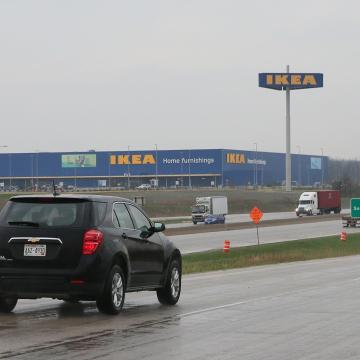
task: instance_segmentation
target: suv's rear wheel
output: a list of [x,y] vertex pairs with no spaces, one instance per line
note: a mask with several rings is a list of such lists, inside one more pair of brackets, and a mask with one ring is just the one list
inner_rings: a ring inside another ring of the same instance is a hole
[[14,297],[6,297],[4,298],[0,298],[0,312],[5,313],[10,313],[15,307],[18,301],[18,299]]
[[157,295],[158,299],[161,304],[174,305],[178,302],[180,296],[181,290],[181,269],[178,260],[173,260],[170,265],[166,283],[163,288],[157,290]]
[[103,293],[97,300],[97,306],[99,310],[104,313],[111,314],[118,314],[122,309],[125,297],[125,287],[124,274],[121,268],[116,264],[111,270],[107,279]]

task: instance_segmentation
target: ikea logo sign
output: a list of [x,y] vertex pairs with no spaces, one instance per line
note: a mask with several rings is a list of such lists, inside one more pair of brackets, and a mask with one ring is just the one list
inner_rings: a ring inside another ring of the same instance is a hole
[[152,154],[144,154],[146,155],[138,154],[127,155],[121,154],[123,155],[111,155],[110,158],[110,164],[113,165],[137,165],[152,164],[156,164],[156,160]]
[[226,163],[229,164],[251,164],[249,165],[255,164],[259,165],[266,166],[267,164],[266,160],[260,159],[255,158],[255,159],[246,158],[244,154],[242,153],[227,153],[226,156]]
[[279,90],[294,89],[301,89],[323,87],[323,74],[319,73],[259,73],[259,87],[261,87]]
[[244,164],[246,163],[245,156],[244,154],[238,153],[227,153],[226,156],[226,162],[230,164]]

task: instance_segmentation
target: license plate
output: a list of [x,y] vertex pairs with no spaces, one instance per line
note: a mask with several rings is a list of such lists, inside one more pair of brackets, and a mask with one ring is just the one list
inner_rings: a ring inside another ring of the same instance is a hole
[[25,244],[24,247],[24,256],[42,257],[46,256],[46,245],[30,244]]

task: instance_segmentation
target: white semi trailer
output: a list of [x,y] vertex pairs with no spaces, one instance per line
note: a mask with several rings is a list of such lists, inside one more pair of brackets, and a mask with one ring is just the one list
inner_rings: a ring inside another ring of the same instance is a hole
[[225,216],[228,212],[228,202],[226,196],[213,196],[209,197],[198,197],[195,199],[195,203],[192,207],[192,220],[195,225],[199,222],[205,222],[206,217],[210,215],[220,215]]

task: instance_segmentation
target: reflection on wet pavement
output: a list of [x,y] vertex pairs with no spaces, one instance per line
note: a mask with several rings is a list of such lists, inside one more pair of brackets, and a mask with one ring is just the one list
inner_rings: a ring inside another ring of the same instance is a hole
[[183,294],[179,305],[172,307],[158,305],[155,293],[129,294],[124,311],[117,316],[108,316],[97,312],[95,303],[69,304],[53,301],[24,302],[20,304],[18,312],[12,315],[0,315],[0,359],[45,360],[93,360],[97,359],[106,360],[165,360],[207,360],[211,359],[272,360],[322,360],[359,359],[360,347],[358,340],[360,311],[358,304],[360,293],[359,281],[360,263],[358,256],[344,258],[302,262],[188,276],[184,278]]
[[[124,350],[154,342],[151,340],[144,341],[143,339],[151,339],[151,335],[159,331],[166,331],[167,328],[178,324],[180,317],[175,316],[173,317],[166,317],[157,321],[147,321],[135,324],[128,328],[124,329],[109,329],[90,333],[84,336],[72,337],[60,342],[49,342],[43,345],[31,346],[24,348],[19,351],[11,351],[0,353],[0,359],[10,358],[23,359],[68,359],[70,353],[78,359],[82,358],[86,359],[93,358],[92,353],[98,349],[108,349],[115,346],[116,351]],[[67,303],[66,306],[61,306],[59,310],[59,314],[65,310],[67,316],[71,316],[71,312],[75,311],[75,317],[84,312],[84,307],[78,304],[69,307]],[[70,307],[74,308],[69,311]]]

